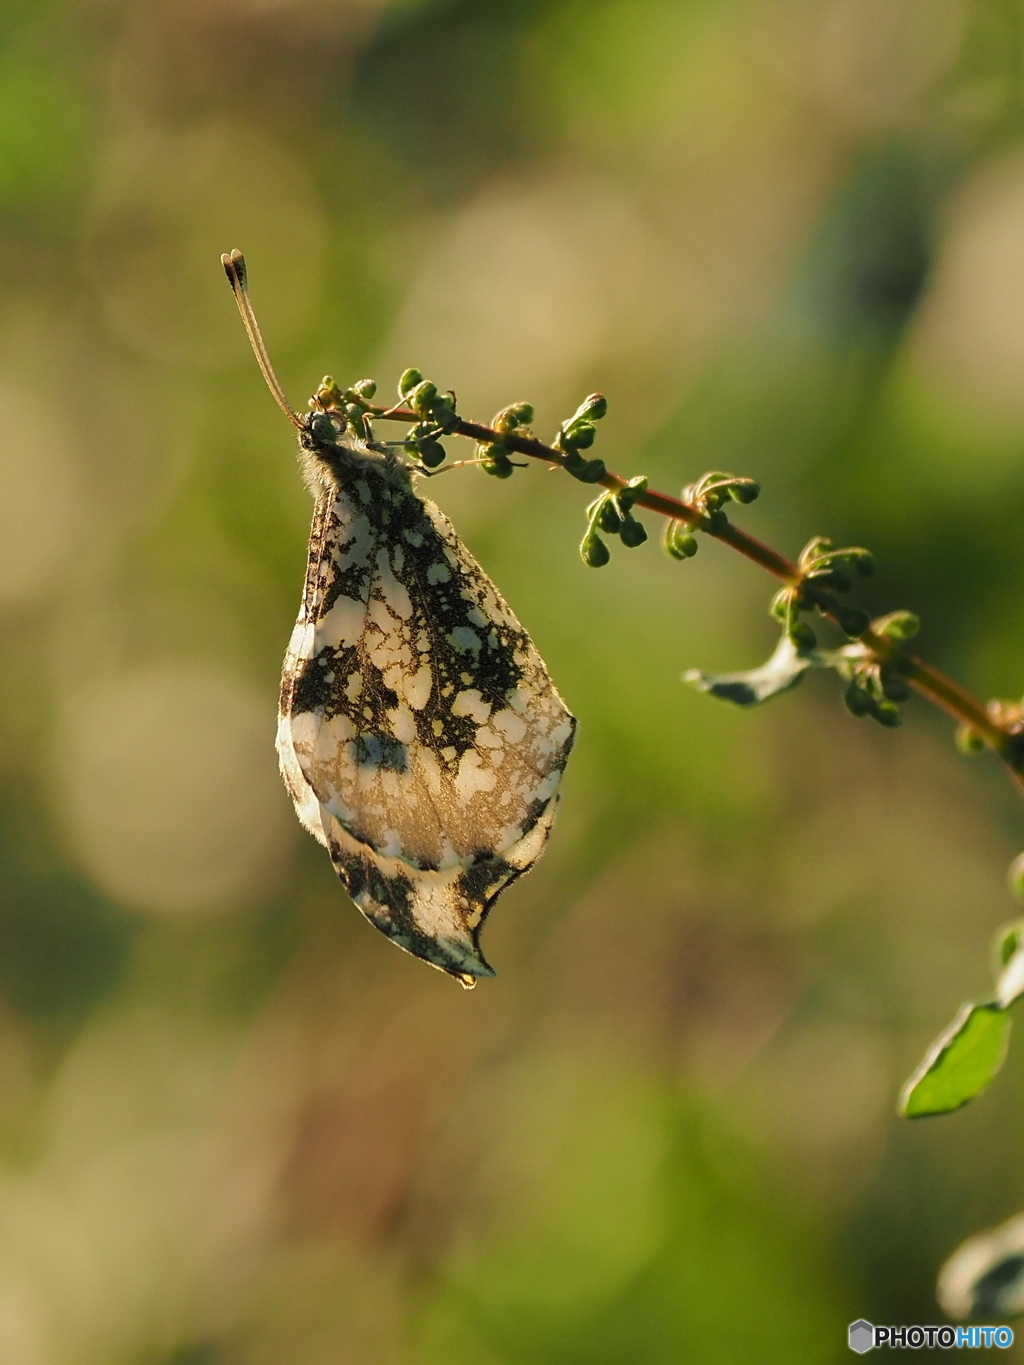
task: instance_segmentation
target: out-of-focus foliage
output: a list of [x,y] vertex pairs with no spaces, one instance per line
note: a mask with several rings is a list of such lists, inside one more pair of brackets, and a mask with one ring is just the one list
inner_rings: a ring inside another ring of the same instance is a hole
[[715,544],[682,566],[649,543],[591,574],[576,553],[586,489],[533,467],[505,483],[466,469],[431,487],[526,623],[582,726],[547,858],[500,903],[486,940],[500,976],[468,996],[373,934],[295,823],[274,768],[276,674],[300,591],[308,506],[283,424],[250,357],[217,257],[240,246],[274,363],[297,406],[325,373],[391,386],[409,365],[454,388],[467,417],[528,399],[547,438],[591,389],[609,395],[599,452],[612,468],[673,492],[708,469],[737,469],[763,485],[761,501],[734,514],[791,555],[814,533],[871,546],[880,570],[859,602],[921,611],[921,649],[982,693],[1024,691],[1024,17],[1016,0],[323,0],[13,0],[0,10],[0,1320],[3,1365],[520,1365],[819,1362],[845,1357],[848,1321],[933,1322],[935,1267],[964,1236],[1024,1205],[1020,1056],[981,1102],[943,1121],[905,1126],[894,1116],[897,1087],[957,1003],[986,990],[985,940],[1010,911],[1002,870],[1021,844],[1020,811],[997,773],[956,756],[944,724],[911,702],[901,732],[866,731],[837,705],[832,678],[746,713],[681,685],[685,668],[747,669],[771,651],[770,583]]

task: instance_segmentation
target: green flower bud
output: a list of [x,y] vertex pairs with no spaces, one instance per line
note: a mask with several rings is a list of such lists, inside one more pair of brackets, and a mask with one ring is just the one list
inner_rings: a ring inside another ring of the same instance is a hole
[[898,703],[906,701],[910,694],[910,688],[908,682],[901,674],[886,670],[882,675],[882,690],[886,699]]
[[648,479],[642,475],[630,480],[625,488],[620,489],[616,495],[619,503],[624,513],[630,511],[638,498],[647,491]]
[[595,534],[588,534],[581,544],[580,550],[583,560],[588,566],[596,568],[606,565],[610,559],[610,552],[604,541]]
[[566,439],[577,449],[586,449],[592,446],[596,437],[596,427],[586,421],[573,425],[566,431]]
[[420,461],[428,468],[435,468],[442,464],[446,458],[446,450],[440,442],[433,438],[421,438],[417,443]]
[[784,621],[788,618],[794,590],[788,586],[779,590],[772,598],[769,607],[770,614],[777,620]]
[[600,530],[610,534],[618,534],[623,522],[613,497],[607,497],[600,500],[600,505],[596,518],[596,524]]
[[665,549],[670,556],[678,560],[685,560],[696,554],[698,549],[697,539],[691,534],[686,524],[678,521],[670,521],[666,527],[663,543]]
[[849,592],[853,585],[853,581],[849,573],[839,566],[833,565],[818,571],[812,570],[807,576],[807,578],[841,593]]
[[857,638],[865,633],[869,629],[871,622],[869,614],[861,608],[842,605],[835,608],[835,616],[842,630],[852,638]]
[[513,474],[515,466],[507,458],[484,462],[481,467],[486,474],[501,479],[507,479]]
[[850,561],[854,570],[862,577],[870,577],[875,571],[875,560],[873,555],[867,550],[858,549],[850,553]]
[[438,396],[437,386],[428,380],[421,380],[406,396],[410,405],[419,416],[428,416]]
[[861,687],[855,678],[845,690],[843,697],[844,704],[853,716],[860,718],[871,712],[874,707],[874,701],[870,694]]
[[761,490],[761,486],[753,480],[739,480],[731,485],[728,491],[731,498],[735,501],[742,504],[749,504],[756,500]]
[[605,477],[607,471],[604,462],[599,459],[584,461],[576,450],[571,449],[565,453],[564,467],[568,473],[580,481],[586,483],[596,483]]
[[316,399],[321,406],[331,408],[341,405],[344,396],[331,376],[325,374],[316,392]]
[[813,649],[817,642],[816,634],[806,623],[797,619],[792,622],[788,630],[789,638],[797,649],[803,651]]
[[367,401],[371,400],[375,395],[377,387],[376,382],[371,379],[361,379],[353,385],[354,392]]
[[498,412],[492,420],[491,425],[494,429],[503,432],[511,431],[520,426],[527,426],[533,421],[534,413],[533,405],[527,402],[522,402],[509,405]]
[[916,635],[920,627],[920,619],[916,614],[909,611],[895,611],[873,621],[873,628],[877,633],[895,640],[908,640]]
[[416,386],[422,382],[423,376],[419,370],[414,368],[410,368],[404,371],[398,382],[398,393],[400,398],[406,398]]
[[511,454],[510,450],[505,445],[496,442],[491,444],[481,443],[477,445],[476,450],[477,456],[484,459],[503,460],[508,460]]
[[888,728],[898,728],[902,723],[902,717],[899,707],[892,701],[877,701],[871,712],[873,718],[879,723]]
[[431,415],[433,422],[446,435],[452,434],[459,425],[459,416],[446,401],[442,406],[435,407]]
[[629,548],[634,548],[646,542],[648,535],[646,529],[643,524],[636,520],[628,513],[623,519],[619,533],[622,543]]
[[968,756],[983,751],[986,747],[982,736],[968,724],[960,724],[954,734],[954,742],[959,752]]
[[608,408],[607,400],[603,394],[593,393],[587,397],[577,410],[570,422],[570,426],[578,420],[592,421],[599,420],[606,415]]
[[501,479],[505,479],[511,476],[514,470],[507,447],[498,443],[479,443],[476,447],[476,458],[480,460],[480,467],[488,475]]

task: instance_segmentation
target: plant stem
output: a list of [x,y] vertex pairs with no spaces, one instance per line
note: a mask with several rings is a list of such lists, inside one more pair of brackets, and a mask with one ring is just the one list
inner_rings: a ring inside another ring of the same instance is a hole
[[[960,723],[970,726],[991,750],[1000,757],[1017,786],[1024,792],[1024,779],[1017,765],[1017,746],[1011,743],[1012,735],[994,720],[983,702],[926,661],[900,650],[892,639],[868,629],[858,640],[881,664],[897,659],[899,671],[919,694]],[[789,586],[798,586],[803,579],[798,565],[730,522],[714,527],[699,508],[658,491],[649,490],[634,496],[635,505],[687,524],[690,529],[708,534],[740,553]],[[516,432],[500,432],[488,426],[460,419],[452,434],[462,435],[483,444],[501,444],[509,450],[564,467],[565,455],[550,445]],[[393,409],[370,408],[374,418],[410,422],[422,420],[413,410],[404,407]],[[597,483],[612,492],[626,488],[629,481],[610,471]],[[817,608],[835,622],[828,593],[815,593]]]

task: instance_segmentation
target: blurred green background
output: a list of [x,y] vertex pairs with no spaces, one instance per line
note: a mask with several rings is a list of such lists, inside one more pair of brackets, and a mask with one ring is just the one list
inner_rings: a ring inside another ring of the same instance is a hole
[[9,0],[0,11],[0,1353],[2,1365],[788,1365],[845,1360],[848,1321],[936,1322],[936,1269],[963,1237],[1024,1207],[1024,1061],[1019,1048],[990,1094],[952,1118],[909,1126],[894,1118],[895,1091],[961,999],[986,991],[990,932],[1014,913],[1003,871],[1024,840],[1019,803],[993,765],[958,758],[945,721],[912,702],[904,731],[885,733],[845,714],[829,677],[750,715],[684,688],[682,670],[752,667],[771,650],[770,581],[714,543],[681,567],[650,544],[592,572],[578,558],[585,490],[535,466],[502,485],[469,469],[430,487],[536,639],[581,729],[547,858],[499,904],[485,937],[499,976],[470,995],[393,948],[360,918],[290,811],[272,751],[278,669],[300,593],[309,510],[287,427],[261,384],[218,262],[222,250],[246,251],[254,301],[280,377],[299,408],[324,372],[391,385],[415,364],[482,420],[508,401],[531,399],[547,436],[592,388],[611,401],[595,454],[670,491],[716,466],[759,479],[765,493],[739,520],[790,554],[815,532],[874,548],[881,568],[861,602],[922,613],[922,651],[984,695],[1019,696],[1024,663],[1024,9],[1006,0]]

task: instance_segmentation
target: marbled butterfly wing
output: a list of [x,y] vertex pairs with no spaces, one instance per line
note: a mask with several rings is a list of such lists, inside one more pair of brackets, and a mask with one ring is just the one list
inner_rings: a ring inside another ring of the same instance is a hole
[[235,250],[221,258],[254,352],[273,396],[298,433],[305,474],[315,500],[304,595],[284,664],[277,741],[282,775],[303,826],[326,846],[340,879],[365,916],[401,947],[471,986],[477,977],[494,974],[479,950],[479,933],[497,894],[531,867],[543,851],[554,817],[558,786],[576,728],[529,637],[440,510],[415,492],[412,467],[385,449],[346,437],[344,418],[313,402],[313,414],[302,416],[292,409],[273,370],[248,298],[244,257]]
[[439,509],[413,491],[408,470],[361,442],[322,439],[322,426],[302,434],[309,480],[317,490],[303,600],[285,662],[278,734],[282,773],[303,824],[327,846],[337,873],[364,915],[403,948],[467,983],[492,972],[478,948],[481,925],[497,894],[535,863],[547,839],[575,726],[528,635]]

